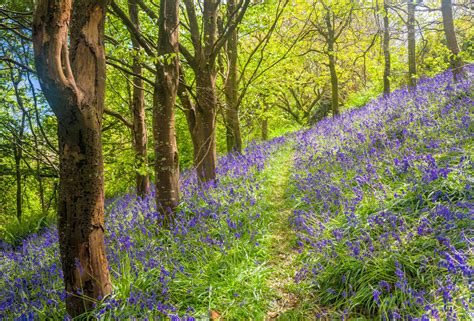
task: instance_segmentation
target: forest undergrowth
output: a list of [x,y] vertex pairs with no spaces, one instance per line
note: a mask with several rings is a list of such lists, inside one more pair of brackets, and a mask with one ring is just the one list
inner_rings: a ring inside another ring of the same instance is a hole
[[[470,76],[453,85],[451,72],[433,78],[420,81],[417,91],[397,90],[388,98],[379,98],[365,107],[348,112],[336,119],[326,119],[311,129],[248,147],[243,155],[231,155],[220,159],[218,170],[219,179],[203,189],[198,184],[195,176],[189,172],[182,181],[183,201],[171,226],[163,229],[159,215],[154,209],[154,194],[142,200],[131,194],[108,200],[106,220],[106,245],[114,289],[112,295],[95,302],[96,308],[85,317],[90,319],[191,320],[292,320],[341,319],[466,320],[472,318],[473,304],[470,294],[472,288],[473,148],[473,85]],[[0,259],[0,319],[41,320],[66,320],[62,274],[59,260],[56,228],[49,227],[24,239],[19,247],[2,249]],[[466,72],[472,77],[472,66]]]

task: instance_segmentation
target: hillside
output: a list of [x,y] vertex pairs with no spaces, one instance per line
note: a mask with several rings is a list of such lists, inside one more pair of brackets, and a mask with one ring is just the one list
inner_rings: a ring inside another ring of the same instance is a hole
[[[154,195],[139,200],[132,194],[109,200],[106,211],[106,245],[114,289],[113,294],[99,302],[91,315],[103,319],[156,319],[167,316],[174,320],[192,320],[208,317],[229,320],[267,319],[296,320],[319,319],[468,319],[472,317],[473,304],[469,289],[472,276],[473,185],[473,67],[466,67],[466,78],[455,85],[450,72],[420,81],[416,90],[398,89],[388,98],[380,98],[361,108],[352,110],[336,118],[326,118],[310,129],[247,148],[243,155],[232,155],[219,159],[218,179],[204,189],[200,188],[194,175],[184,173],[181,183],[183,198],[173,226],[161,228],[162,217],[154,209]],[[37,235],[30,235],[18,248],[2,250],[0,260],[0,312],[5,319],[63,319],[65,315],[64,293],[56,228],[47,228]]]

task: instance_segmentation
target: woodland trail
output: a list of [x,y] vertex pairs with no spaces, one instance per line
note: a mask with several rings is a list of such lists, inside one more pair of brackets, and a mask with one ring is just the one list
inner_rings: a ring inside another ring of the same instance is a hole
[[273,162],[274,167],[271,172],[278,173],[265,182],[268,188],[272,188],[271,199],[267,199],[269,206],[268,212],[273,214],[274,219],[270,224],[268,230],[271,231],[270,240],[270,246],[269,250],[271,259],[269,265],[272,272],[268,280],[268,286],[274,291],[274,297],[269,306],[269,310],[266,316],[266,320],[284,320],[287,313],[293,314],[289,311],[296,310],[300,301],[297,294],[294,276],[298,263],[295,259],[298,254],[296,250],[296,235],[293,229],[289,225],[289,219],[292,212],[292,206],[288,189],[294,153],[292,147],[287,147],[281,153]]

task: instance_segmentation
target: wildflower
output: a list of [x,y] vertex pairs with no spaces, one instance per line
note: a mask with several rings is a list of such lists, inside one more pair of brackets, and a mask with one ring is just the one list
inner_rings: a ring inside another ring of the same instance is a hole
[[373,298],[375,302],[379,305],[380,305],[380,296],[381,292],[379,290],[375,289],[373,292]]

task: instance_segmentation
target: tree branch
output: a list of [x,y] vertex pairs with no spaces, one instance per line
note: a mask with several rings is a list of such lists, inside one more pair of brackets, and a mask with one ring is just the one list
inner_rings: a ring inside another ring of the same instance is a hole
[[[143,76],[144,75],[137,74],[128,69],[121,66],[111,61],[110,56],[106,61],[107,64],[130,75],[141,79],[153,86],[154,86],[154,82]],[[117,61],[124,65],[128,67],[130,67],[130,66],[117,59],[112,59],[115,61]]]
[[1,58],[0,56],[0,61],[4,61],[9,62],[25,70],[35,74],[37,72],[30,67],[13,59],[8,57],[2,56]]
[[226,29],[215,42],[211,57],[211,61],[216,58],[220,50],[224,45],[231,34],[237,27],[242,20],[247,10],[250,3],[250,0],[242,0],[244,1],[239,11],[238,15],[233,22],[229,22]]
[[112,3],[111,1],[111,7],[113,11],[120,19],[125,25],[129,31],[137,41],[150,56],[153,57],[155,56],[155,52],[149,44],[149,43],[135,26],[122,9],[113,1]]
[[131,129],[133,129],[133,124],[121,114],[118,112],[111,110],[107,108],[104,108],[104,113],[110,116],[114,117],[119,120],[126,126]]

